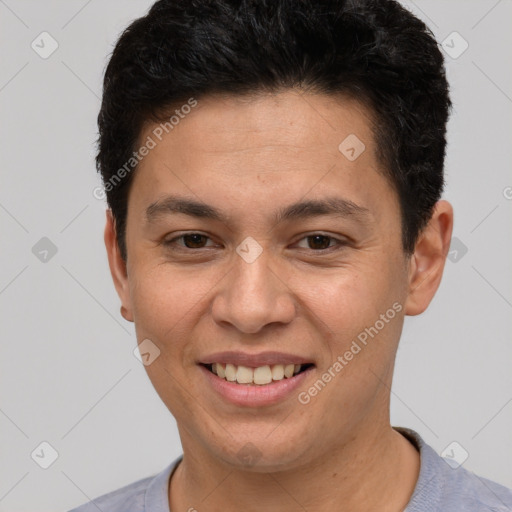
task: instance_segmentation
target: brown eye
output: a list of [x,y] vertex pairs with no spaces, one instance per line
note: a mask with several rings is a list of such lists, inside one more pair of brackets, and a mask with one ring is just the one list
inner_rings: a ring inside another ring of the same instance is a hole
[[305,238],[307,238],[309,242],[309,248],[314,249],[326,249],[329,247],[331,239],[333,238],[325,235],[312,235]]
[[316,233],[311,235],[306,236],[299,241],[299,247],[317,252],[327,251],[331,252],[330,249],[334,249],[341,248],[346,245],[343,241],[336,238],[332,236],[320,233]]
[[[200,233],[187,233],[164,242],[164,245],[172,249],[200,249],[210,247],[205,244],[211,239],[207,236]],[[179,241],[183,243],[179,243]]]
[[202,248],[205,241],[208,237],[204,235],[200,234],[188,234],[182,236],[184,243],[187,248]]

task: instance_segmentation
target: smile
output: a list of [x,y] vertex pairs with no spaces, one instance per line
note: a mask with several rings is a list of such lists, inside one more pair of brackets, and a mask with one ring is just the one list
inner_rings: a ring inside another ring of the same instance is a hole
[[260,386],[267,385],[273,382],[291,378],[296,375],[308,369],[313,364],[282,364],[266,365],[253,368],[247,366],[230,364],[214,363],[204,365],[209,371],[226,381],[244,385],[258,385]]

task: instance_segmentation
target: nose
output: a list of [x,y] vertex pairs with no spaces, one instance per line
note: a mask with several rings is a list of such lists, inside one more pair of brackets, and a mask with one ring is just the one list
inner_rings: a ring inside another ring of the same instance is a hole
[[221,281],[221,287],[214,298],[212,306],[212,314],[215,321],[219,324],[230,324],[243,333],[257,333],[270,324],[289,324],[297,313],[292,291],[287,287],[286,282],[273,267],[270,256],[265,250],[255,261],[249,262],[236,255],[233,267]]

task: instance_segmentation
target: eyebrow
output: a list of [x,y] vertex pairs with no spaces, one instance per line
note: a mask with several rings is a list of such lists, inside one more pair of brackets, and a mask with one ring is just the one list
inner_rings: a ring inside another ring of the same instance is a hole
[[[350,216],[361,222],[367,220],[371,215],[370,210],[347,199],[336,197],[327,197],[322,199],[300,201],[284,207],[274,213],[273,220],[275,224],[285,221],[295,220],[327,215],[345,218]],[[198,218],[204,218],[229,224],[229,217],[216,208],[200,201],[184,197],[171,195],[152,203],[146,210],[146,220],[151,222],[164,215],[173,214],[182,214]]]

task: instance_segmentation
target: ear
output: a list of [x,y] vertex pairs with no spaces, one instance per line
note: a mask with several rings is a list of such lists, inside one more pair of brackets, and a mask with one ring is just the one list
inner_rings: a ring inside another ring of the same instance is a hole
[[110,270],[116,290],[121,300],[121,314],[127,320],[133,322],[133,317],[128,282],[126,262],[122,258],[117,241],[115,221],[111,211],[109,208],[106,212],[106,222],[104,234],[104,240],[107,252]]
[[405,304],[405,314],[413,316],[424,312],[433,298],[440,284],[446,259],[450,245],[453,227],[453,208],[447,200],[440,200],[435,205],[432,217],[422,232],[416,244],[414,252],[410,257],[409,274],[409,287],[408,294]]

